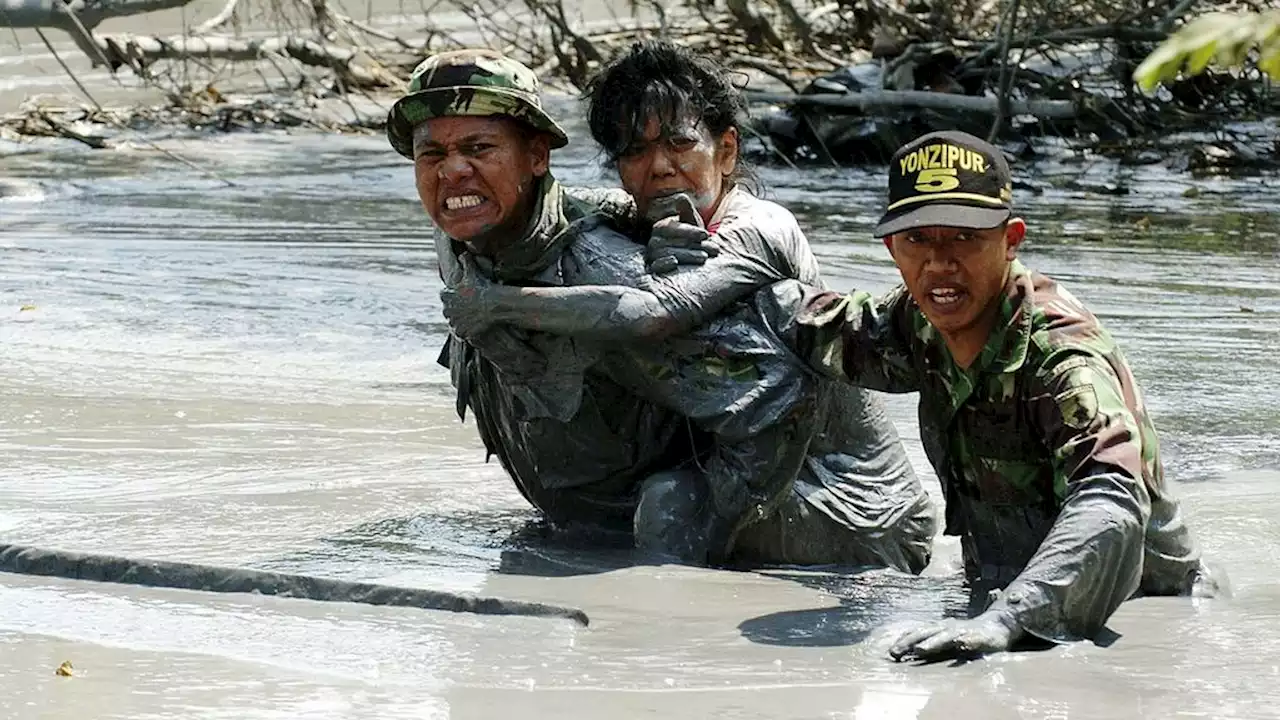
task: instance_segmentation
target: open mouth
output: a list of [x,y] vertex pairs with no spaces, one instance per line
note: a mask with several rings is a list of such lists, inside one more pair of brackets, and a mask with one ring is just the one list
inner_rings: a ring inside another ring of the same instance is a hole
[[928,296],[931,302],[940,308],[946,309],[955,307],[966,297],[967,293],[962,289],[955,287],[940,287],[932,289],[928,292]]
[[446,210],[453,211],[468,210],[480,206],[488,201],[482,196],[472,194],[449,197],[445,199],[444,204]]

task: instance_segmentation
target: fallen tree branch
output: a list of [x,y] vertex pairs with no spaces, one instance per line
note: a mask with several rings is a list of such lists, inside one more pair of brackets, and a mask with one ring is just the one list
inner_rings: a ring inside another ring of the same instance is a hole
[[74,13],[86,28],[92,29],[105,20],[182,7],[190,4],[194,0],[101,0],[95,1],[77,0],[67,3],[62,0],[0,0],[0,15],[11,28],[56,28],[71,32],[76,26],[69,14]]
[[800,89],[787,72],[785,68],[781,68],[762,59],[738,55],[732,55],[726,60],[731,67],[746,67],[756,70],[777,80],[794,92],[798,93]]
[[[999,112],[999,99],[995,97],[976,96],[920,91],[889,91],[837,94],[821,94],[799,95],[746,91],[744,94],[749,101],[797,106],[816,106],[868,110],[898,108],[972,112],[994,115]],[[1074,102],[1060,100],[1009,100],[1009,108],[1012,115],[1031,115],[1041,118],[1063,119],[1076,117],[1079,110]]]
[[46,112],[40,111],[39,116],[57,135],[80,142],[94,149],[105,149],[107,145],[106,141],[100,137],[85,135],[58,121],[51,117]]
[[69,579],[221,593],[244,593],[320,601],[355,603],[494,615],[515,615],[568,619],[584,627],[589,625],[589,617],[581,609],[527,601],[460,594],[423,588],[410,588],[367,582],[354,582],[327,578],[189,563],[82,553],[0,543],[0,572]]
[[1004,20],[1003,35],[997,95],[999,101],[995,118],[987,138],[988,142],[994,142],[999,134],[1005,119],[1010,114],[1009,95],[1015,70],[1011,69],[1009,65],[1009,45],[1016,25],[1021,4],[1021,0],[1011,0],[1008,15]]
[[429,47],[431,40],[431,35],[424,39],[417,41],[408,41],[393,33],[381,30],[342,14],[330,12],[331,16],[338,22],[352,27],[366,34],[386,41],[395,43],[404,49],[421,50]]
[[746,40],[749,45],[760,47],[770,47],[785,51],[786,45],[764,14],[752,8],[746,0],[727,0],[726,5],[729,12],[745,35]]
[[281,54],[307,66],[333,69],[349,86],[367,88],[396,88],[403,82],[394,74],[378,67],[357,62],[358,51],[295,37],[255,39],[235,38],[218,36],[208,37],[175,36],[167,38],[133,35],[107,35],[94,38],[112,70],[126,65],[139,71],[158,60],[189,59],[203,58],[236,61],[254,61],[273,54]]

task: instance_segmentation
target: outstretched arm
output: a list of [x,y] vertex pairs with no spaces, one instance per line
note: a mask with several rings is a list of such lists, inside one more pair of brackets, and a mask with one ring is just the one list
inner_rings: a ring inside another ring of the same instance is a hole
[[1042,393],[1031,399],[1031,417],[1052,452],[1057,496],[1062,504],[1057,518],[1028,564],[982,615],[968,621],[926,629],[903,637],[890,652],[896,657],[938,658],[963,653],[1001,651],[1027,634],[1053,643],[1093,638],[1119,606],[1138,589],[1142,576],[1145,530],[1152,506],[1144,478],[1144,456],[1139,421],[1127,407],[1118,374],[1103,357],[1073,352],[1056,359],[1040,375],[1046,379]]
[[637,279],[636,285],[588,285],[564,287],[521,287],[497,285],[485,279],[465,257],[463,280],[442,294],[445,314],[456,331],[465,338],[497,323],[553,333],[626,341],[658,338],[689,331],[721,312],[726,306],[783,277],[781,272],[761,259],[734,252],[722,252],[701,267],[664,275],[644,275]]
[[878,299],[865,291],[855,291],[846,295],[813,287],[792,280],[774,285],[760,297],[762,310],[767,317],[781,318],[777,325],[781,337],[810,368],[824,376],[850,384],[891,393],[913,392],[919,389],[913,342],[914,318],[906,291],[900,289]]
[[1048,371],[1045,393],[1033,399],[1033,415],[1054,455],[1055,475],[1062,506],[1057,518],[1035,555],[988,612],[1004,613],[1021,630],[1046,640],[1063,642],[1093,637],[1118,607],[1138,589],[1142,575],[1144,536],[1152,504],[1144,480],[1144,455],[1139,421],[1126,405],[1119,376],[1104,358],[1086,355],[1068,355]]
[[[464,334],[481,331],[489,323],[504,323],[533,330],[625,341],[656,338],[689,331],[755,291],[785,277],[816,281],[816,271],[803,234],[791,213],[765,203],[756,210],[726,218],[713,238],[705,229],[690,197],[681,193],[651,208],[655,217],[661,218],[651,226],[647,247],[648,274],[638,274],[634,266],[619,264],[619,258],[604,255],[588,260],[588,265],[603,270],[594,276],[607,282],[556,288],[514,288],[490,286],[474,275],[459,290],[475,285],[474,293],[444,295],[445,311],[455,329]],[[602,202],[597,207],[619,227],[639,230],[631,209],[621,210],[616,202]],[[589,279],[593,274],[589,269],[581,275]]]

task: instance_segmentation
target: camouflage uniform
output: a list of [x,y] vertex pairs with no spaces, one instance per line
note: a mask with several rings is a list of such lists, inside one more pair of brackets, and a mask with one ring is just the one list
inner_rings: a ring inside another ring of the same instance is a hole
[[979,598],[993,597],[992,609],[1009,612],[1023,629],[1043,639],[1062,641],[1094,636],[1117,607],[1134,593],[1171,594],[1187,593],[1201,568],[1200,555],[1163,476],[1156,433],[1127,362],[1106,329],[1064,287],[1014,261],[994,330],[977,360],[967,370],[955,365],[942,339],[902,287],[878,300],[864,291],[843,295],[790,284],[767,290],[768,302],[796,318],[783,333],[811,366],[837,378],[890,393],[920,392],[921,438],[940,480],[946,501],[945,534],[961,536],[967,576]]
[[[470,344],[450,335],[438,360],[451,370],[460,418],[471,408],[488,454],[496,455],[525,498],[555,522],[584,521],[630,531],[635,504],[634,490],[645,477],[674,465],[693,453],[680,419],[643,402],[607,378],[582,379],[582,354],[571,344],[541,334],[496,327]],[[469,49],[433,55],[415,67],[406,92],[390,109],[385,132],[393,149],[413,160],[413,129],[428,119],[444,116],[506,116],[549,134],[552,148],[567,145],[566,133],[541,108],[537,76],[525,66],[488,49]],[[520,243],[511,245],[504,257],[488,259],[487,271],[507,282],[530,282],[557,259],[574,236],[566,231],[570,224],[596,211],[596,206],[578,202],[539,204]]]

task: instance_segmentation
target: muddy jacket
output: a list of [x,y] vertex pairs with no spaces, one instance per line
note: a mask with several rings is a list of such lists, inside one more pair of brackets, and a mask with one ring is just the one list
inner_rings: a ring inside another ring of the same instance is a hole
[[[581,252],[611,259],[593,260],[587,267],[623,263],[605,272],[588,271],[579,284],[633,283],[658,297],[676,327],[689,334],[657,344],[632,343],[625,352],[608,354],[600,367],[614,377],[631,377],[638,392],[697,420],[720,435],[722,449],[707,468],[716,498],[716,462],[745,467],[746,459],[737,453],[751,453],[760,473],[740,483],[720,487],[724,495],[748,487],[760,488],[751,497],[757,505],[791,487],[807,506],[829,518],[835,526],[857,534],[876,559],[903,570],[920,571],[927,562],[935,529],[932,502],[914,473],[881,399],[861,388],[814,377],[775,332],[789,317],[770,313],[771,306],[754,302],[756,290],[789,277],[815,286],[822,283],[818,265],[793,214],[776,204],[756,197],[739,187],[728,193],[707,225],[722,251],[702,266],[684,267],[665,275],[647,276],[643,263],[643,248],[633,244],[598,244]],[[805,434],[809,442],[798,475],[789,469],[792,458],[761,459],[777,445],[805,448],[799,439],[781,437],[787,429]],[[809,414],[804,432],[795,416]],[[761,433],[777,433],[772,442]]]
[[[560,523],[585,522],[630,531],[638,484],[650,475],[686,461],[694,451],[683,419],[646,401],[602,374],[585,377],[585,370],[598,359],[597,351],[571,339],[502,326],[492,328],[469,343],[450,333],[437,362],[450,369],[460,419],[471,409],[488,456],[496,456],[523,496],[550,519]],[[563,253],[580,234],[571,225],[595,213],[608,196],[593,197],[594,204],[564,195],[548,180],[546,193],[560,200],[540,204],[524,234],[526,242],[511,244],[508,255],[477,260],[496,279],[513,284],[538,285],[556,281]],[[448,263],[461,247],[455,243],[441,257],[441,273],[448,283]]]
[[[524,395],[519,408],[505,400],[520,428],[560,426],[555,432],[572,435],[570,448],[601,442],[592,436],[594,422],[576,424],[581,413],[600,414],[592,403],[598,383],[618,383],[642,399],[655,430],[636,434],[631,443],[654,449],[671,436],[671,418],[659,418],[658,406],[690,422],[689,439],[707,438],[713,449],[702,455],[714,509],[740,529],[773,511],[789,497],[798,498],[842,527],[866,533],[868,550],[882,563],[917,572],[927,562],[933,527],[928,497],[909,466],[900,442],[878,399],[852,387],[830,394],[771,330],[777,319],[764,317],[752,303],[734,303],[733,293],[749,299],[751,290],[792,273],[816,282],[816,266],[797,227],[794,236],[742,254],[723,254],[735,266],[731,293],[711,290],[715,277],[695,274],[717,271],[724,261],[659,277],[646,275],[644,248],[604,224],[601,217],[581,217],[569,224],[573,240],[565,244],[557,260],[520,285],[625,285],[648,288],[698,329],[687,336],[621,348],[568,337],[536,334],[542,353],[557,360],[504,373],[516,395]],[[587,471],[575,478],[575,484],[599,487],[599,473]],[[482,347],[478,355],[508,366],[510,360]],[[575,376],[588,391],[575,395]],[[567,195],[562,202],[570,207],[577,201]],[[607,492],[626,492],[615,484]],[[522,453],[539,452],[525,444]]]
[[941,482],[946,502],[946,534],[960,535],[972,589],[993,589],[991,610],[1009,613],[1026,632],[1051,641],[1092,637],[1119,605],[1136,592],[1175,594],[1186,591],[1200,556],[1163,476],[1156,433],[1124,356],[1096,318],[1064,288],[1014,262],[997,323],[985,348],[967,371],[953,362],[943,341],[902,287],[879,300],[862,291],[845,296],[792,285],[773,292],[773,302],[797,313],[786,335],[812,366],[835,377],[890,392],[919,392],[920,437]]

